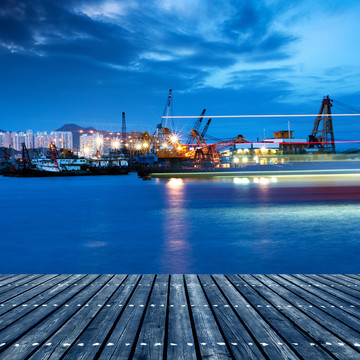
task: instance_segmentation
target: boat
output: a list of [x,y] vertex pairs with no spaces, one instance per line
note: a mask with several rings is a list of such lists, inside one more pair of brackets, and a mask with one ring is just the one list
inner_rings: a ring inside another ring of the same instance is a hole
[[95,175],[127,175],[130,171],[128,162],[124,154],[112,152],[106,155],[92,159],[89,162],[88,170]]
[[254,176],[298,175],[317,175],[360,174],[360,160],[344,160],[342,161],[322,161],[300,162],[292,162],[280,164],[269,164],[265,165],[255,164],[251,164],[239,167],[185,167],[173,168],[157,166],[158,167],[145,167],[138,170],[138,176],[144,179],[148,179],[152,177],[163,177],[167,178],[174,177],[180,177],[184,178],[191,177],[237,176],[249,177]]
[[3,175],[11,177],[38,177],[61,176],[73,176],[88,175],[92,174],[86,169],[87,160],[84,158],[80,158],[76,156],[71,152],[63,152],[62,156],[59,155],[56,148],[52,143],[50,146],[50,157],[42,154],[35,158],[31,159],[24,143],[23,146],[22,157],[18,162],[16,167],[4,171]]
[[4,176],[17,177],[39,177],[62,176],[78,176],[101,175],[125,175],[129,173],[129,169],[128,162],[123,154],[109,153],[111,154],[89,160],[75,155],[70,151],[63,151],[60,156],[55,146],[51,143],[49,156],[41,155],[34,159],[30,159],[25,146],[23,150],[23,156],[16,169],[8,170],[3,173]]

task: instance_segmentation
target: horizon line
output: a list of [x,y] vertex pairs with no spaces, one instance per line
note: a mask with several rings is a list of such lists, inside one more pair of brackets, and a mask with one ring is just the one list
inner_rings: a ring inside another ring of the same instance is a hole
[[281,115],[282,114],[274,115],[209,115],[203,116],[199,115],[169,116],[162,116],[163,119],[172,119],[179,118],[177,119],[186,118],[198,118],[202,117],[211,118],[260,118],[267,117],[271,118],[280,117],[278,118],[285,117],[321,117],[325,116],[329,117],[338,116],[338,117],[343,116],[360,116],[360,112],[359,114],[303,114]]

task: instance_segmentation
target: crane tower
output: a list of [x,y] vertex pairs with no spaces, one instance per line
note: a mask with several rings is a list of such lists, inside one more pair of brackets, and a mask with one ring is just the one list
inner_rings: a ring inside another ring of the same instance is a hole
[[[310,148],[316,146],[320,149],[326,152],[330,152],[335,153],[335,146],[334,133],[332,121],[331,110],[331,100],[328,94],[323,100],[317,117],[314,122],[314,126],[311,135],[309,135],[309,142],[314,144],[310,144]],[[322,121],[322,127],[320,126]]]
[[121,137],[122,147],[121,145],[123,152],[126,148],[126,125],[125,112],[122,112],[122,130]]

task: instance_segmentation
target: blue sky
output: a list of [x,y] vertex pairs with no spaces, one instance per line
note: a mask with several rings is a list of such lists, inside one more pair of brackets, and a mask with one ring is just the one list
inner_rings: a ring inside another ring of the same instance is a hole
[[[206,107],[208,115],[241,114],[286,114],[317,113],[324,95],[360,109],[360,1],[342,0],[290,0],[286,1],[268,0],[247,1],[243,0],[129,0],[125,1],[105,0],[2,0],[0,4],[0,129],[15,130],[30,128],[37,130],[53,130],[68,122],[114,131],[121,128],[121,112],[125,110],[129,129],[153,131],[162,114],[169,89],[173,89],[173,115],[197,115]],[[274,130],[287,128],[287,119],[214,119],[208,133],[217,137],[231,137],[241,134],[251,139],[262,138],[265,127],[267,136]],[[359,139],[360,118],[335,118],[334,125],[336,139]],[[291,119],[291,126],[297,137],[306,137],[312,131],[313,119]],[[191,127],[192,121],[178,120],[175,127],[186,130]],[[333,108],[334,112],[341,113],[345,110]]]

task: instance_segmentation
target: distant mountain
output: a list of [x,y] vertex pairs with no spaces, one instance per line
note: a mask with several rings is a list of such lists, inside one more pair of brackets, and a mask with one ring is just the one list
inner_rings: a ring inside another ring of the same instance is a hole
[[75,124],[65,124],[60,128],[55,131],[66,131],[77,132],[82,131],[86,132],[91,131],[97,131],[95,128],[91,127],[82,127]]
[[65,124],[60,128],[55,131],[69,131],[73,133],[73,146],[75,150],[79,149],[80,147],[80,137],[82,133],[97,132],[98,132],[105,135],[110,133],[108,131],[102,130],[98,130],[92,127],[82,127],[78,125],[74,124]]
[[69,131],[73,133],[73,146],[75,150],[78,150],[80,147],[80,136],[82,132],[85,132],[96,131],[96,129],[92,127],[82,127],[75,124],[65,124],[60,128],[55,131]]

